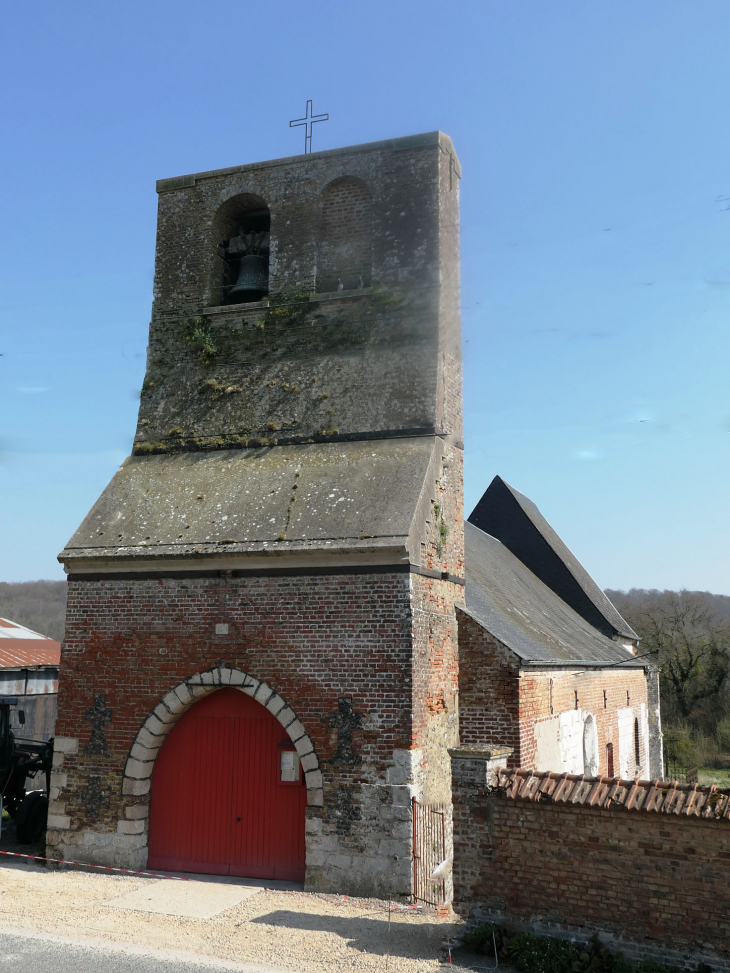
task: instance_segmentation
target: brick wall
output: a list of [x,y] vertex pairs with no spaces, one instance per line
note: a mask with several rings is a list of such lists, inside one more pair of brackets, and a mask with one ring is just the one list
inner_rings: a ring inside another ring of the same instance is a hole
[[370,286],[372,255],[372,224],[370,191],[365,183],[360,180],[345,177],[335,180],[326,187],[322,194],[322,221],[318,249],[317,272],[317,291],[335,291],[339,279],[345,289],[356,289],[360,278],[364,286]]
[[[646,675],[643,669],[563,670],[554,668],[535,671],[519,665],[518,658],[463,612],[459,612],[460,676],[460,746],[511,747],[510,767],[584,773],[583,735],[586,721],[591,718],[595,727],[595,773],[607,774],[607,744],[613,747],[614,773],[626,776],[661,776],[661,768],[650,768],[649,722]],[[635,760],[634,720],[639,726],[639,764]]]
[[651,957],[694,970],[701,959],[717,970],[730,970],[730,885],[726,879],[730,855],[730,822],[623,808],[611,810],[593,806],[514,799],[488,787],[483,762],[453,760],[455,909],[463,916],[489,917],[520,928],[587,939],[594,931],[632,958]]
[[[47,842],[56,855],[128,864],[129,850],[116,834],[145,817],[150,792],[124,792],[124,769],[138,732],[164,695],[193,676],[222,664],[266,682],[291,708],[312,741],[323,777],[323,806],[308,808],[308,887],[383,894],[407,892],[411,875],[410,799],[430,789],[440,797],[451,792],[446,748],[455,742],[456,643],[453,604],[459,586],[449,581],[423,578],[402,572],[271,577],[225,577],[130,580],[69,580],[66,632],[61,671],[58,737],[77,741],[58,753],[51,814],[54,821],[68,819],[64,827],[50,827]],[[349,698],[362,724],[352,732],[357,762],[351,766],[336,759],[338,732],[329,725],[341,698]],[[112,715],[104,730],[108,754],[86,752],[92,734],[87,710],[101,693]],[[216,623],[227,623],[228,635],[215,636]],[[381,856],[382,841],[394,841],[386,858]],[[147,839],[134,839],[141,850]]]

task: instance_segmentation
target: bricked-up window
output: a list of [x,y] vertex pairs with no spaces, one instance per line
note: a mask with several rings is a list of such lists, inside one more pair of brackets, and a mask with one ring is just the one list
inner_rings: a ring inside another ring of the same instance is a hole
[[606,743],[606,774],[609,778],[614,776],[614,768],[613,743]]
[[242,194],[232,198],[221,206],[213,220],[213,225],[217,247],[214,257],[214,267],[211,291],[211,303],[215,305],[248,303],[260,300],[268,294],[269,286],[270,215],[268,205],[261,197],[251,194]]
[[322,193],[322,205],[317,264],[317,292],[328,292],[369,286],[371,281],[372,247],[372,229],[371,196],[368,186],[362,180],[352,177],[342,177],[327,185]]

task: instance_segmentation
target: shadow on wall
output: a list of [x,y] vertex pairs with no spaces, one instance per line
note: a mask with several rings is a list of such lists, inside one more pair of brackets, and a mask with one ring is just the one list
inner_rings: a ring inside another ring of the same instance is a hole
[[348,946],[359,951],[381,956],[392,955],[407,958],[432,961],[437,958],[438,951],[445,934],[444,922],[435,920],[414,924],[414,911],[392,913],[389,934],[388,909],[382,908],[365,917],[341,917],[281,910],[254,918],[250,922],[306,931],[331,932],[345,940]]

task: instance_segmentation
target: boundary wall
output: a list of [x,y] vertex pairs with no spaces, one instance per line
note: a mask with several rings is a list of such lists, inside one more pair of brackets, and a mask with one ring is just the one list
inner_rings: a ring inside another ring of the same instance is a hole
[[492,751],[451,751],[454,816],[454,908],[464,919],[500,921],[514,928],[586,941],[596,931],[603,942],[622,952],[629,960],[654,959],[682,969],[695,971],[700,960],[716,971],[730,971],[730,792],[711,787],[612,778],[503,770],[507,758]]

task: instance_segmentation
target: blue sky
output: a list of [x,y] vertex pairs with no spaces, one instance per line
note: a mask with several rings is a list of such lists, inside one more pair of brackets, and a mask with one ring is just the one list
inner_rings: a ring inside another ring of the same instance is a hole
[[462,231],[467,510],[497,473],[531,497],[603,587],[704,588],[730,595],[728,491],[730,476],[730,248],[730,126],[728,120],[730,5],[724,2],[529,0],[310,2],[208,4],[163,0],[109,4],[5,1],[0,51],[0,581],[61,577],[57,554],[130,449],[144,364],[153,270],[157,178],[294,154],[300,150],[301,129],[288,129],[308,98],[332,120],[315,128],[315,150],[439,129],[451,135],[462,163]]

